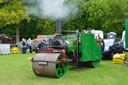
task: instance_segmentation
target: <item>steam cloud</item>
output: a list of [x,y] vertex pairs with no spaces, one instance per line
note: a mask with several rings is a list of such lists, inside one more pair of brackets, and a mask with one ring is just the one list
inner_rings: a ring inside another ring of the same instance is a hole
[[34,14],[40,17],[44,16],[51,17],[53,19],[61,19],[71,14],[74,15],[77,13],[77,7],[75,5],[71,4],[68,3],[68,4],[63,1],[65,0],[27,0],[28,3],[37,3],[33,6],[28,8],[28,11],[25,12],[28,14]]

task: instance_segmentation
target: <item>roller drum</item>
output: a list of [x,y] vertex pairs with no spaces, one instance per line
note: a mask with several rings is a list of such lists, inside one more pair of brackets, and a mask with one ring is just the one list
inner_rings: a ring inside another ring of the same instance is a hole
[[[36,54],[36,55],[33,59],[34,63],[33,61],[32,64],[33,71],[36,75],[41,76],[54,77],[58,78],[63,77],[66,73],[68,69],[68,64],[66,61],[65,66],[66,67],[61,67],[61,63],[56,62],[56,60],[61,59],[61,54],[59,53],[40,53]],[[49,63],[46,65],[41,65],[38,63],[42,61],[45,61]]]

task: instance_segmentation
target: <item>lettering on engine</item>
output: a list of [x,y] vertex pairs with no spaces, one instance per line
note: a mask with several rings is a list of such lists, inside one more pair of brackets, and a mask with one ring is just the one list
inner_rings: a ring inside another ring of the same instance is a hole
[[46,61],[45,61],[38,62],[38,66],[39,65],[47,66],[48,64],[48,62]]

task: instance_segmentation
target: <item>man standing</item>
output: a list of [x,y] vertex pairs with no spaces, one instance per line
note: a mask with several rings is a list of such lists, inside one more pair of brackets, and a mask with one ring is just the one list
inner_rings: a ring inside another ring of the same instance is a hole
[[30,53],[32,53],[32,42],[31,38],[29,38],[27,44],[28,42],[28,46],[30,50]]
[[26,52],[26,44],[27,46],[25,39],[23,38],[21,43],[22,45],[22,54],[25,54]]

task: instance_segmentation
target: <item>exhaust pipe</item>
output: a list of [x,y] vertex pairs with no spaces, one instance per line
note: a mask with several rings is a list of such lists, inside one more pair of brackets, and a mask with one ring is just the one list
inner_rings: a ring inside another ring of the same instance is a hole
[[61,19],[57,19],[56,22],[56,33],[62,34],[60,33],[62,33],[61,24]]

